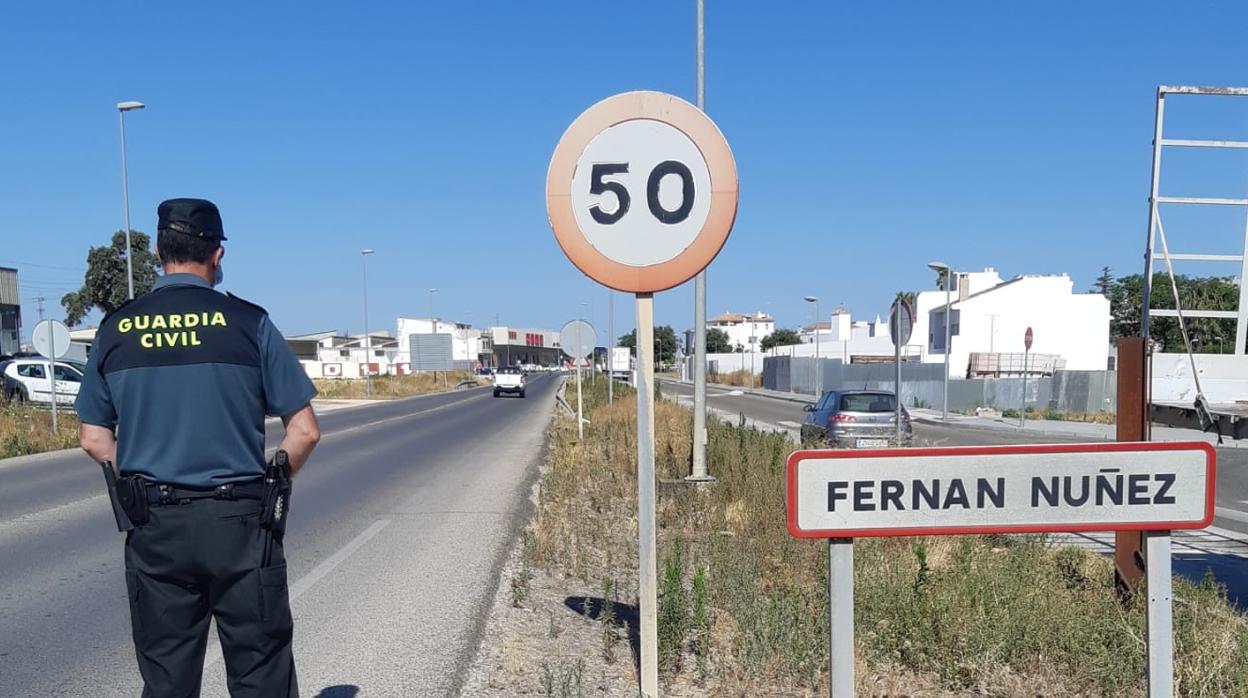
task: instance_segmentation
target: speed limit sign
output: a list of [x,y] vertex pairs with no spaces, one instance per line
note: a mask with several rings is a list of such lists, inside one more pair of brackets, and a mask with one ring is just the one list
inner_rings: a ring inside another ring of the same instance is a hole
[[556,147],[547,175],[547,207],[552,229],[564,253],[585,274],[609,288],[634,293],[651,293],[671,288],[693,278],[713,260],[726,241],[736,216],[739,183],[734,158],[720,130],[700,109],[677,97],[655,91],[621,93],[593,105],[571,124]]

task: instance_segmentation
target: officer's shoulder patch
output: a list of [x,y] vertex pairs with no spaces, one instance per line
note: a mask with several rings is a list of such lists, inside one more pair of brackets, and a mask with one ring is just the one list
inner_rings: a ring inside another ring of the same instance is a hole
[[256,310],[265,315],[268,315],[267,310],[263,307],[240,297],[231,292],[227,292],[227,296],[234,300],[244,304]]

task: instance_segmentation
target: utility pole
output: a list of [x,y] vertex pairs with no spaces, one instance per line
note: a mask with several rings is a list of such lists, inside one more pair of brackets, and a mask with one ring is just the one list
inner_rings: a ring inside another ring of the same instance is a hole
[[[704,481],[709,479],[706,459],[707,455],[706,400],[706,333],[707,273],[705,269],[695,277],[694,379],[694,408],[692,473],[689,479],[693,481]],[[697,0],[696,59],[696,102],[699,109],[705,112],[705,0]]]
[[33,299],[37,305],[37,312],[41,322],[44,318],[44,302],[47,300],[46,297],[40,296]]

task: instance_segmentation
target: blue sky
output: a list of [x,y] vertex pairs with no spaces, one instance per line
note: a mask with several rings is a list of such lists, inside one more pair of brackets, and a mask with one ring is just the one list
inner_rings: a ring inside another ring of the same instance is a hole
[[[221,205],[228,235],[225,288],[267,307],[284,332],[362,328],[360,248],[368,246],[371,326],[392,328],[394,316],[428,314],[430,286],[437,315],[483,323],[557,327],[592,302],[595,324],[606,326],[607,291],[575,271],[556,245],[545,216],[544,179],[552,149],[567,124],[593,102],[620,91],[653,88],[693,99],[695,3],[658,0],[646,2],[440,3],[24,3],[5,7],[0,22],[0,263],[21,267],[27,335],[37,316],[32,298],[43,294],[52,317],[61,315],[56,299],[80,281],[87,249],[122,227],[116,101],[141,99],[149,108],[127,117],[133,228],[151,232],[160,199],[201,195]],[[1248,5],[1148,3],[751,3],[708,0],[708,108],[734,149],[741,178],[740,209],[734,233],[710,270],[710,312],[767,310],[788,326],[811,319],[806,293],[847,306],[859,317],[884,313],[896,290],[922,290],[933,284],[925,263],[936,258],[962,268],[993,266],[1004,275],[1067,272],[1086,290],[1102,265],[1136,274],[1143,252],[1155,89],[1158,84],[1248,84]],[[1245,195],[1248,153],[1175,157],[1172,194]],[[1195,104],[1171,107],[1175,137],[1248,138],[1248,105]],[[1237,252],[1243,218],[1223,213],[1178,215],[1167,227],[1176,240],[1183,219],[1209,237],[1184,251]],[[693,324],[690,284],[657,296],[656,321],[682,329]],[[617,293],[617,335],[633,325],[631,299]]]

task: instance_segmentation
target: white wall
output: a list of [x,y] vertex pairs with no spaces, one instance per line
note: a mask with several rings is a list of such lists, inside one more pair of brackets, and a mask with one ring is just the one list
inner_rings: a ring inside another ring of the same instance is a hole
[[[1248,356],[1197,354],[1195,358],[1203,392],[1207,400],[1212,403],[1229,403],[1248,400]],[[1153,355],[1152,376],[1152,400],[1156,403],[1182,403],[1189,406],[1195,402],[1196,388],[1192,373],[1191,361],[1186,353],[1159,353]]]
[[[991,292],[955,304],[953,319],[958,333],[952,337],[952,351],[950,355],[950,373],[953,378],[965,376],[971,352],[1023,352],[1025,330],[1031,326],[1034,336],[1032,352],[1057,355],[1064,359],[1066,370],[1106,370],[1109,351],[1109,301],[1099,294],[1073,294],[1073,282],[1068,276],[1027,276],[1000,286]],[[930,351],[925,358],[925,362],[936,363],[944,361],[944,354]],[[943,333],[943,321],[935,314],[935,331]]]

